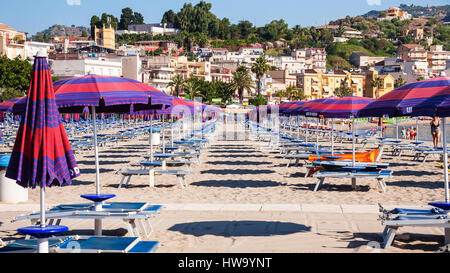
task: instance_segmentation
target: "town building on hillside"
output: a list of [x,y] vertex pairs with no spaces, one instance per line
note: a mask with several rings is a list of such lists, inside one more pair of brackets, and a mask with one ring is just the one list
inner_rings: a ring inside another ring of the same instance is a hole
[[[378,98],[391,91],[395,88],[395,79],[392,75],[388,74],[379,74],[377,70],[373,69],[369,69],[366,73],[365,83],[364,90],[364,97],[374,98]],[[374,82],[376,78],[380,78],[381,80],[381,84],[377,87]]]
[[312,69],[324,72],[326,71],[327,56],[325,48],[307,48],[305,49],[306,61],[306,69]]
[[89,57],[79,56],[78,58],[68,59],[49,59],[50,66],[52,75],[61,79],[76,77],[79,77],[91,74],[105,76],[109,76],[122,77],[122,62],[121,58],[113,57],[113,56],[109,58],[105,57]]
[[360,51],[355,51],[350,55],[349,60],[351,64],[359,68],[365,68],[373,65],[386,59],[386,57],[373,56],[369,56],[365,53]]
[[450,51],[444,51],[442,45],[432,45],[429,52],[427,52],[428,66],[430,70],[430,72],[434,74],[435,75],[440,75],[440,73],[446,70],[446,68],[447,64],[450,59]]
[[389,20],[389,21],[395,18],[401,20],[408,20],[412,19],[412,15],[396,7],[391,7],[393,8],[389,8],[386,12],[386,16],[384,17],[378,17],[377,20],[380,21]]
[[141,34],[162,35],[167,35],[176,34],[182,31],[179,29],[174,28],[172,24],[162,23],[155,23],[153,24],[131,24],[128,26],[128,30],[119,30],[115,32],[119,35],[126,34]]
[[[350,27],[346,26],[342,26],[342,28],[338,25],[322,25],[324,26],[319,26],[315,28],[320,30],[324,29],[328,30],[335,36],[339,35],[339,37],[347,39],[353,38],[358,39],[362,39],[363,37],[362,32]],[[339,33],[340,30],[343,30],[343,33]]]
[[94,40],[96,44],[97,45],[111,49],[115,50],[116,48],[115,35],[115,30],[111,24],[107,28],[105,25],[101,28],[97,28],[95,25],[95,31],[94,29],[95,36]]
[[27,33],[25,32],[18,31],[4,24],[0,23],[0,56],[5,55],[9,58],[12,59],[19,57],[22,59],[26,58],[25,42]]
[[50,43],[46,43],[31,41],[27,41],[25,42],[25,46],[26,58],[30,58],[30,61],[34,61],[34,58],[38,52],[40,52],[44,51],[48,54],[55,52],[55,47],[54,45]]
[[404,60],[423,61],[427,62],[427,52],[422,45],[418,44],[404,44],[399,46],[397,50],[397,54],[399,58]]
[[424,33],[424,29],[420,27],[417,27],[412,29],[408,29],[405,31],[405,35],[410,36],[416,40],[421,40],[425,38]]
[[364,81],[365,79],[364,75],[351,73],[343,70],[334,71],[329,73],[325,73],[321,71],[312,69],[307,69],[304,73],[296,74],[297,83],[297,87],[303,89],[305,96],[311,99],[316,99],[334,96],[334,91],[339,87],[345,84],[345,85],[353,90],[353,95],[358,96],[363,96]]

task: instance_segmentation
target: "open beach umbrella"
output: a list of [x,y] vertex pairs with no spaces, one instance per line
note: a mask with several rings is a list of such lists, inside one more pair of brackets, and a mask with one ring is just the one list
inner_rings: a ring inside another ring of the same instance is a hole
[[15,103],[22,99],[25,99],[26,97],[25,95],[24,97],[20,97],[11,99],[0,103],[0,113],[11,112],[13,111],[13,107]]
[[445,79],[439,78],[441,85],[440,91],[435,93],[427,99],[418,104],[411,109],[411,116],[419,117],[420,116],[427,116],[432,117],[437,116],[442,118],[443,151],[444,155],[443,157],[444,161],[444,174],[445,196],[445,203],[450,203],[450,197],[448,175],[448,156],[447,141],[446,118],[450,116],[450,76]]
[[[34,63],[30,86],[21,122],[17,135],[10,162],[6,172],[6,177],[17,181],[20,186],[27,188],[34,188],[40,185],[40,211],[41,215],[40,226],[19,229],[20,232],[37,233],[45,234],[59,231],[66,231],[68,227],[45,226],[45,187],[60,186],[64,184],[71,184],[72,179],[80,175],[78,167],[55,102],[54,90],[49,68],[46,58],[36,56]],[[38,237],[38,252],[48,252],[48,239]]]
[[392,117],[407,116],[411,114],[413,107],[436,95],[442,90],[448,88],[448,84],[450,77],[439,77],[408,84],[398,88],[382,96],[359,111],[357,115],[359,117],[380,117],[387,116]]

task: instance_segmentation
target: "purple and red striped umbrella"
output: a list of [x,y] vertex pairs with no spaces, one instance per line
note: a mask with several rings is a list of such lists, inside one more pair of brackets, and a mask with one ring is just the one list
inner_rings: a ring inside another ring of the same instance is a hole
[[329,98],[321,98],[323,99],[318,99],[306,102],[299,107],[296,108],[289,113],[292,115],[296,115],[311,116],[318,117],[318,110],[322,109],[325,101],[330,100]]
[[309,109],[309,111],[317,112],[325,118],[349,118],[356,115],[358,111],[374,101],[376,100],[374,99],[362,97],[352,96],[351,97],[331,98],[327,100],[322,102],[322,107],[314,109]]
[[295,102],[291,104],[286,108],[284,108],[282,112],[280,109],[280,114],[285,115],[289,115],[297,109],[299,108],[307,102],[305,101],[295,101]]
[[359,111],[358,117],[375,117],[390,116],[388,117],[404,116],[412,114],[414,107],[425,102],[427,100],[432,97],[438,97],[437,95],[449,88],[450,77],[436,77],[428,80],[407,84],[384,95],[372,103],[371,103]]
[[25,97],[20,97],[11,99],[7,101],[0,103],[0,113],[11,112],[12,112],[14,104],[20,100],[22,99],[26,99],[26,95]]
[[[112,77],[92,75],[74,78],[59,81],[54,83],[56,102],[61,113],[81,113],[87,107],[96,107],[96,113],[126,113],[143,110],[154,109],[160,109],[164,105],[172,105],[173,97],[166,94],[148,85],[131,79],[119,77]],[[14,113],[18,113],[23,112],[24,100],[19,100],[13,107]]]
[[7,177],[14,180],[23,187],[29,187],[34,188],[38,185],[42,187],[49,187],[54,185],[71,184],[72,179],[80,175],[74,155],[72,150],[59,113],[56,105],[53,85],[48,64],[46,58],[36,56],[29,90],[20,126],[18,130],[15,144],[12,153],[10,162],[6,174]]

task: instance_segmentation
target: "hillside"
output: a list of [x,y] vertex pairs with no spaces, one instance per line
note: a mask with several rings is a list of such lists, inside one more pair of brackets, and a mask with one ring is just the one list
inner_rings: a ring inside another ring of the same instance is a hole
[[34,36],[44,36],[48,37],[55,36],[74,36],[79,37],[83,35],[83,30],[87,32],[86,33],[90,34],[90,29],[86,27],[80,26],[76,27],[76,26],[53,25],[47,29],[39,32]]
[[[399,8],[409,13],[414,17],[416,18],[421,17],[433,17],[439,20],[443,20],[449,13],[450,15],[450,5],[439,6],[423,7],[425,6],[410,5],[400,4]],[[378,11],[376,10],[373,10],[361,16],[365,18],[374,17],[378,17],[379,14],[385,10]]]

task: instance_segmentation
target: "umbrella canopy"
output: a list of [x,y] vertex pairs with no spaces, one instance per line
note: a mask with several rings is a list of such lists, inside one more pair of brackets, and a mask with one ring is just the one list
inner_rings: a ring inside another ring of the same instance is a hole
[[[415,106],[411,108],[411,116],[437,116],[443,118],[443,126],[442,130],[443,140],[443,148],[444,156],[443,154],[444,164],[444,175],[445,197],[445,203],[450,203],[450,194],[448,174],[448,160],[447,137],[446,122],[446,118],[450,116],[450,77],[441,77],[435,79],[439,79],[440,85],[439,91],[431,95],[420,103]],[[450,240],[450,238],[446,238],[446,240]]]
[[414,107],[424,102],[431,97],[437,97],[438,93],[448,88],[450,77],[437,77],[428,80],[407,84],[388,93],[382,96],[362,109],[357,113],[358,117],[379,117],[386,116],[393,117],[410,115]]
[[306,102],[299,107],[296,108],[289,113],[292,115],[296,115],[313,116],[317,117],[319,116],[318,112],[324,107],[324,102],[325,102],[332,99],[326,98],[321,98],[323,99],[318,99]]
[[35,188],[36,186],[47,187],[54,185],[71,184],[71,179],[80,175],[76,161],[55,102],[54,90],[48,65],[46,58],[38,57],[35,60],[30,87],[26,101],[25,108],[12,153],[10,163],[7,170],[6,175],[9,178],[17,181],[20,186]]
[[0,103],[0,113],[8,112],[12,112],[13,111],[13,107],[15,103],[22,99],[25,99],[26,97],[26,96],[24,97],[20,97],[11,99],[7,101]]
[[328,99],[330,100],[323,101],[321,107],[317,109],[310,109],[310,111],[316,111],[325,118],[349,118],[356,115],[361,109],[365,107],[369,104],[376,100],[374,99],[362,97],[353,96],[351,97],[347,97]]
[[289,115],[297,109],[304,105],[307,102],[305,101],[295,101],[295,102],[291,104],[286,108],[285,106],[281,111],[280,109],[280,114],[285,115]]
[[[143,83],[130,79],[118,77],[111,77],[92,75],[87,76],[58,81],[54,83],[55,91],[55,98],[60,112],[65,113],[81,113],[87,107],[96,107],[96,112],[101,113],[126,113],[136,111],[151,109],[160,109],[162,105],[171,105],[174,98]],[[13,109],[14,113],[19,113],[23,112],[25,101],[22,99],[15,103]]]

